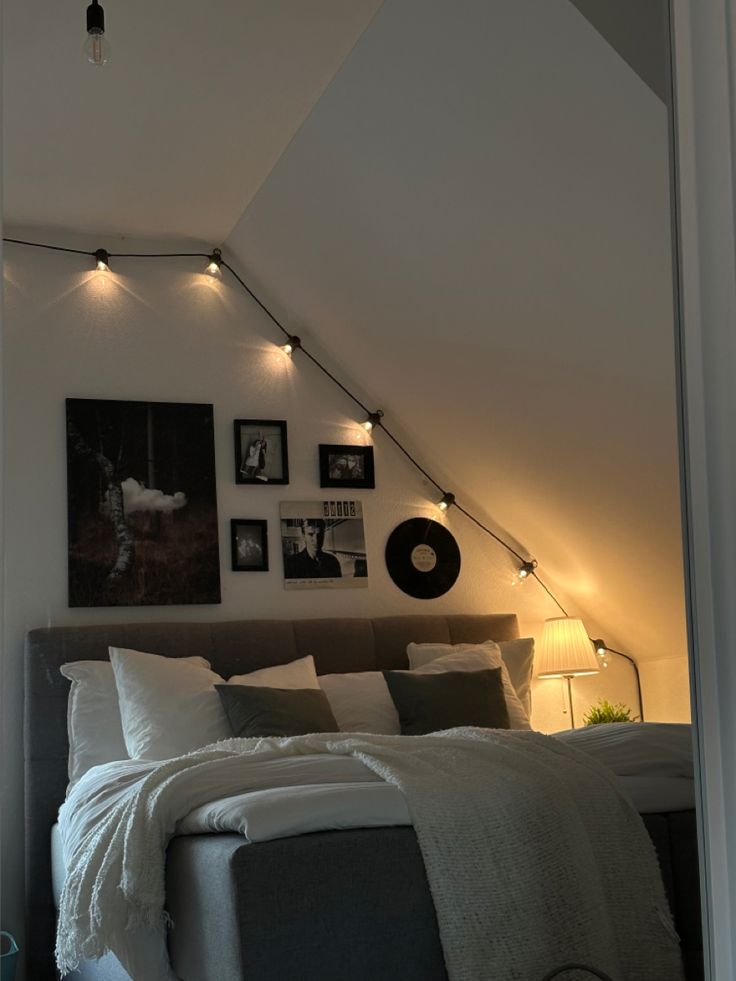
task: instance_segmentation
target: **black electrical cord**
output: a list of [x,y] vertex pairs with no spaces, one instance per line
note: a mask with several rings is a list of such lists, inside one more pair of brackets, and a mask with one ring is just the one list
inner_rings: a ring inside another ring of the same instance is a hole
[[92,251],[88,251],[40,243],[33,242],[11,238],[3,238],[3,242],[56,251],[66,252],[75,254],[79,254],[94,257],[95,253]]
[[[221,266],[227,269],[244,290],[288,340],[293,336],[290,332],[259,298],[232,266],[222,258]],[[298,349],[350,399],[369,416],[373,414],[363,402],[310,352],[300,343]],[[379,426],[389,439],[411,464],[443,495],[447,492],[416,459],[382,421]],[[456,509],[523,564],[528,561],[521,554],[461,505],[454,501]],[[167,252],[145,253],[110,253],[109,258],[211,258],[212,253],[198,252],[181,253]],[[11,238],[3,238],[3,242],[20,245],[95,257],[95,252]],[[630,656],[611,648],[605,648],[610,652],[625,658],[631,663],[635,671],[640,710],[640,716],[643,722],[643,705],[639,672],[637,664]],[[531,574],[564,615],[568,613],[553,593],[536,572],[532,570]]]
[[606,646],[606,651],[626,659],[632,666],[635,674],[640,713],[640,721],[644,721],[642,692],[639,669],[635,660],[630,656],[618,650]]

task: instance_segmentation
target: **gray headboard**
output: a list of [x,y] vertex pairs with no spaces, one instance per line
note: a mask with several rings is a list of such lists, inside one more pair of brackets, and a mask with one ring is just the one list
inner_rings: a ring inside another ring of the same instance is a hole
[[66,792],[68,747],[66,713],[69,683],[58,671],[63,663],[80,660],[108,660],[108,646],[125,647],[173,657],[199,655],[209,659],[214,670],[224,677],[290,661],[307,654],[313,654],[319,674],[407,668],[406,646],[410,642],[470,643],[491,639],[499,641],[518,637],[517,617],[512,614],[492,615],[410,616],[369,619],[255,620],[203,623],[139,623],[43,628],[28,632],[25,656],[25,796],[26,818],[26,911],[33,944],[29,946],[28,977],[50,977],[55,913],[51,888],[50,831]]

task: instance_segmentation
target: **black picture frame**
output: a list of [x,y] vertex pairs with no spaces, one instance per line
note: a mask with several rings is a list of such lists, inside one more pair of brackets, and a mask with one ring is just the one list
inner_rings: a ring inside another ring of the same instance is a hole
[[327,444],[319,444],[320,486],[324,488],[342,488],[375,489],[375,476],[373,447],[369,445]]
[[[234,422],[235,484],[252,485],[284,485],[289,483],[287,432],[287,421],[279,420],[236,419]],[[265,444],[265,450],[257,445],[260,440]]]
[[231,519],[231,567],[233,572],[269,572],[268,540],[267,521],[262,519]]

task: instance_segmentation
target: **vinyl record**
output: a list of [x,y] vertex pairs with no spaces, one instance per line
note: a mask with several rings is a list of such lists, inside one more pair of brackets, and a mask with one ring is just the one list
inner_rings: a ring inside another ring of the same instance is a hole
[[414,518],[403,522],[394,529],[387,540],[385,555],[387,568],[393,581],[403,591],[414,598],[427,599],[439,597],[451,589],[458,577],[461,563],[460,550],[452,534],[442,525],[435,521],[424,518]]

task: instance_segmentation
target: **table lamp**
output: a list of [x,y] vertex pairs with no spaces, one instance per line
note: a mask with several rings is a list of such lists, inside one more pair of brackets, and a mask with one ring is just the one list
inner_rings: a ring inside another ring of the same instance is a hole
[[572,697],[571,680],[574,676],[595,674],[599,672],[598,662],[591,642],[581,619],[569,617],[560,617],[545,620],[539,651],[536,659],[537,665],[537,678],[565,678],[567,682],[572,728],[575,728]]

